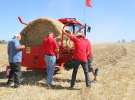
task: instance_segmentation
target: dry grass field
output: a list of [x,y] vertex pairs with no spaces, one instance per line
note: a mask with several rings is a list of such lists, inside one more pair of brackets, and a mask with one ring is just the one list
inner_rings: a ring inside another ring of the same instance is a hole
[[[97,78],[97,82],[93,82],[91,88],[86,88],[85,85],[84,77],[83,72],[81,66],[80,68],[77,75],[77,79],[75,87],[76,88],[72,90],[68,88],[71,77],[72,70],[70,71],[61,71],[61,73],[55,75],[54,78],[56,86],[52,89],[48,89],[44,83],[44,77],[43,72],[27,71],[23,70],[24,83],[21,87],[16,89],[12,88],[5,87],[5,83],[7,80],[4,74],[4,70],[6,65],[7,65],[6,45],[0,45],[0,100],[135,100],[135,44],[128,43],[122,44],[118,43],[120,44],[97,44],[93,46],[94,50],[94,57],[93,66],[98,66],[99,68],[99,73]],[[90,72],[91,80],[93,78]]]

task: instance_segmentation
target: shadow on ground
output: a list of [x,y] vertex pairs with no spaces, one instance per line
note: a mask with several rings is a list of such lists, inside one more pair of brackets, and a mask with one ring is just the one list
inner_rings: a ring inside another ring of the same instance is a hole
[[[25,85],[36,85],[38,81],[39,81],[45,77],[45,75],[43,71],[22,71],[22,77],[23,81],[22,84]],[[0,72],[0,87],[2,87],[6,85],[7,78],[5,74],[7,72],[4,71],[2,72]],[[3,81],[4,81],[4,82],[3,83]]]
[[5,73],[7,72],[3,71],[1,72],[0,73],[0,79],[6,79],[6,74]]
[[[33,71],[22,71],[22,78],[23,80],[22,85],[30,85],[31,86],[33,85],[36,86],[34,85],[41,86],[48,88],[48,86],[44,83],[46,82],[39,83],[39,81],[44,80],[42,79],[46,78],[46,73],[43,71],[35,71],[31,70]],[[0,80],[3,80],[1,81],[0,82],[0,87],[5,87],[6,85],[7,77],[5,75],[6,72],[4,71],[2,72],[0,72]],[[66,79],[56,78],[55,76],[54,81],[57,82],[66,82],[70,83],[70,79]],[[70,89],[68,90],[72,89],[68,87],[63,87],[60,85],[56,85],[50,88],[53,89]],[[76,82],[81,82],[84,80],[76,80]],[[77,90],[79,89],[74,89],[74,88],[71,90]]]
[[77,88],[64,87],[61,85],[55,85],[51,86],[51,87],[46,84],[42,83],[39,83],[38,86],[40,87],[44,87],[48,89],[55,89],[59,90],[63,89],[70,90],[81,90]]
[[[56,78],[55,76],[54,81],[59,82],[70,82],[71,80],[72,79],[68,79]],[[83,80],[78,79],[77,78],[76,83],[83,82],[85,81]]]

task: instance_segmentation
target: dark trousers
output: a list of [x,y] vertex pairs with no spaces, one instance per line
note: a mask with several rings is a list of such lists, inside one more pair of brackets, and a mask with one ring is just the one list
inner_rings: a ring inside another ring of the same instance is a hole
[[87,88],[90,84],[89,79],[88,68],[88,64],[86,62],[82,62],[77,60],[74,60],[74,66],[72,74],[71,86],[72,88],[75,84],[76,78],[76,76],[80,63],[82,67],[84,72],[86,84]]
[[17,85],[21,84],[20,83],[21,71],[21,63],[19,62],[15,62],[17,63],[10,63],[10,66],[11,70],[9,74],[8,82],[13,82]]
[[92,62],[93,58],[88,58],[88,71],[91,72],[93,71],[93,69],[91,65],[92,65]]

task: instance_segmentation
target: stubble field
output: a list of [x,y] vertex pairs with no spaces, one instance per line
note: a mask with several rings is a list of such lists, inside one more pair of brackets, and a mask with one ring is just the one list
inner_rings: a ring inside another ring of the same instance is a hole
[[[71,78],[72,70],[68,71],[64,70],[54,76],[54,82],[56,85],[54,88],[50,89],[45,85],[45,81],[43,72],[30,71],[26,71],[24,67],[23,70],[24,83],[21,87],[16,89],[12,88],[9,88],[5,86],[7,79],[5,76],[5,68],[7,64],[8,66],[6,45],[4,45],[0,44],[0,100],[135,100],[135,48],[135,44],[131,43],[127,43],[123,44],[119,43],[114,43],[116,44],[97,44],[93,45],[94,53],[94,57],[93,66],[99,67],[99,73],[97,79],[97,81],[92,83],[92,87],[90,88],[86,88],[85,85],[84,76],[82,68],[80,67],[78,71],[76,85],[75,83],[75,88],[71,90],[69,87],[70,80]],[[90,74],[90,75],[92,81],[93,77],[91,73]]]

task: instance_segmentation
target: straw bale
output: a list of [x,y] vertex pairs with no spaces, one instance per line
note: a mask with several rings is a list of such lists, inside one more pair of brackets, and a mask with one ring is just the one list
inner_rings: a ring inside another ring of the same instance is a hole
[[64,25],[60,22],[57,20],[49,18],[41,18],[37,19],[31,22],[22,30],[20,34],[21,34],[22,38],[21,43],[26,45],[27,46],[33,46],[40,45],[42,42],[44,37],[47,36],[48,32],[54,32],[58,40],[59,40],[59,39],[61,36],[62,30]]

